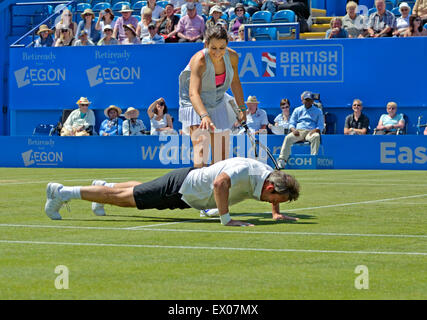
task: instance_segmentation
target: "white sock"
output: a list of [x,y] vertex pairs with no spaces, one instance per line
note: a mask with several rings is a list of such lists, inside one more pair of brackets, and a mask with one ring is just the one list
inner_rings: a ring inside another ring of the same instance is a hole
[[68,187],[64,186],[59,190],[59,194],[60,198],[64,201],[67,201],[71,199],[81,199],[81,196],[80,191],[81,187],[77,186],[73,187]]
[[115,183],[107,183],[107,181],[104,185],[104,186],[112,188],[114,187]]

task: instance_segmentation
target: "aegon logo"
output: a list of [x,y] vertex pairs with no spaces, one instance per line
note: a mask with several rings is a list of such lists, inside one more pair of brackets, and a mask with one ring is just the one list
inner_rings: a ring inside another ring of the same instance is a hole
[[99,65],[86,70],[87,75],[90,86],[91,87],[101,84],[105,82],[106,85],[123,85],[134,84],[134,80],[140,80],[141,76],[141,72],[140,67],[103,67]]
[[18,88],[20,88],[31,84],[34,86],[55,86],[66,80],[66,68],[48,68],[50,69],[41,68],[37,69],[33,68],[25,67],[18,70],[14,71],[16,81]]
[[381,163],[396,164],[394,163],[406,164],[410,164],[414,163],[419,164],[423,164],[427,163],[427,147],[418,147],[413,150],[412,148],[405,146],[396,149],[396,142],[382,142],[380,145]]
[[54,151],[47,152],[43,151],[39,152],[37,151],[29,150],[27,151],[22,153],[22,158],[26,167],[29,166],[33,165],[42,166],[54,166],[58,165],[59,162],[63,162],[63,156],[62,152],[52,152]]

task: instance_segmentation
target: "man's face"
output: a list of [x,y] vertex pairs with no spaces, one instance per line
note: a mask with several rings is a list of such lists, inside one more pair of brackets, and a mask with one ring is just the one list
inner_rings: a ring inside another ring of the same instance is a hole
[[302,98],[302,102],[304,105],[304,106],[308,108],[312,106],[313,102],[313,100],[309,98]]
[[187,12],[187,14],[190,18],[194,18],[195,17],[197,13],[195,8],[193,9],[190,10],[190,8]]
[[125,20],[129,19],[130,15],[131,17],[131,12],[122,12],[122,15]]
[[381,13],[385,11],[385,4],[384,0],[377,0],[375,4],[377,9],[379,13]]
[[279,204],[283,202],[287,202],[289,200],[287,194],[280,194],[275,192],[274,190],[274,186],[270,183],[266,183],[263,188],[260,199],[261,201],[268,202],[274,205],[275,205]]
[[363,107],[360,101],[354,101],[352,107],[353,111],[356,112],[361,112],[363,108]]

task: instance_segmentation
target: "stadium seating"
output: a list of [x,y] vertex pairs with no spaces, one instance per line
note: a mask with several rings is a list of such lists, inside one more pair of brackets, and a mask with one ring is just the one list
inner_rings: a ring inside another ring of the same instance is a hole
[[375,8],[370,8],[368,11],[368,16],[369,16],[373,13],[377,12],[377,9]]
[[264,28],[254,28],[253,31],[253,36],[257,41],[262,40],[277,40],[277,28],[271,27],[266,27]]
[[401,16],[401,14],[398,7],[396,7],[391,10],[391,11],[396,17],[396,18]]
[[100,2],[96,4],[92,7],[92,9],[94,12],[98,12],[102,10],[104,10],[108,8],[111,8],[111,4],[108,2]]
[[[296,20],[296,16],[293,10],[280,10],[273,15],[272,20],[273,23],[282,23],[295,22]],[[284,37],[288,37],[292,36],[292,29],[288,27],[281,27],[277,29],[279,33],[278,38],[280,39]]]
[[170,1],[157,1],[157,5],[161,6],[161,7],[165,8],[166,6],[169,2]]
[[107,2],[111,5],[111,0],[93,0],[91,1],[92,9],[96,4],[100,3]]
[[139,12],[140,11],[142,7],[146,6],[147,2],[148,1],[137,1],[132,5],[132,9]]
[[76,7],[76,12],[82,12],[86,9],[91,9],[91,5],[92,4],[88,3],[80,2],[82,3],[78,3]]
[[386,9],[390,11],[395,7],[395,5],[393,1],[387,0],[386,3]]
[[255,24],[262,23],[268,23],[272,22],[272,13],[269,11],[258,11],[254,13],[251,18],[251,22]]

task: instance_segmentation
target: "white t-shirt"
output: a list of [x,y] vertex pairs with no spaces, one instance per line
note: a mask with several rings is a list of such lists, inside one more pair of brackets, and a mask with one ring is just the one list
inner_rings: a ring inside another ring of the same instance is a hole
[[231,186],[229,190],[229,198],[228,203],[230,206],[246,199],[253,199],[260,200],[263,185],[267,176],[274,170],[269,166],[259,161],[252,159],[237,157],[218,162],[208,167],[192,170],[185,179],[179,191],[182,195],[182,200],[195,209],[208,209],[217,207],[214,196],[213,187],[214,181],[218,175],[224,172],[231,178]]

